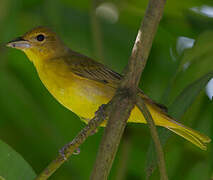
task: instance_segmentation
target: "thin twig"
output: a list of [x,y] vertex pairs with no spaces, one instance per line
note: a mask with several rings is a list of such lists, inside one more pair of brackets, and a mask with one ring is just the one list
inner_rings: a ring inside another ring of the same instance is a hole
[[91,23],[91,30],[93,38],[93,42],[95,51],[95,55],[96,54],[98,59],[102,60],[103,63],[104,61],[104,50],[102,40],[102,36],[100,28],[101,28],[100,25],[99,20],[96,14],[96,9],[98,5],[98,0],[92,0],[91,3],[90,15]]
[[157,154],[159,170],[160,170],[161,178],[163,180],[168,180],[167,174],[166,172],[166,168],[165,164],[164,155],[160,141],[155,125],[151,115],[149,111],[144,103],[142,98],[137,98],[137,105],[140,110],[143,114],[145,118],[150,129],[151,135],[154,142],[155,148]]
[[[106,180],[108,176],[119,144],[127,121],[131,111],[134,106],[135,106],[137,89],[140,77],[143,71],[146,64],[147,60],[157,28],[159,23],[162,16],[165,3],[165,0],[150,0],[148,6],[144,19],[138,33],[127,68],[126,69],[125,76],[111,101],[112,108],[107,125],[105,129],[96,160],[92,173],[91,178],[93,180]],[[161,179],[166,179],[166,172],[163,172],[160,166]],[[151,126],[150,128],[157,133],[155,129]],[[149,118],[145,119],[151,124]],[[163,165],[160,162],[159,165]],[[158,159],[163,159],[162,157]],[[159,155],[162,153],[158,153]],[[160,142],[157,143],[160,144]]]
[[[94,132],[99,125],[103,122],[106,117],[106,114],[109,115],[109,120],[103,136],[102,140],[92,175],[92,179],[106,179],[109,173],[122,135],[128,118],[132,109],[135,105],[136,99],[137,88],[140,76],[145,66],[149,53],[156,30],[162,15],[165,0],[150,0],[144,20],[140,29],[135,43],[133,49],[132,54],[129,61],[128,67],[123,80],[115,95],[109,105],[107,105],[107,110],[100,113],[92,119],[89,123],[76,137],[72,142],[65,146],[59,154],[57,158],[35,179],[38,180],[45,180],[55,172],[72,154],[86,139],[90,135]],[[149,118],[146,120],[149,121]]]
[[59,153],[55,160],[51,162],[48,166],[39,176],[34,179],[36,180],[45,180],[47,179],[61,166],[74,152],[88,137],[96,131],[97,127],[99,127],[101,123],[105,120],[107,115],[107,111],[109,111],[109,109],[103,110],[102,107],[100,107],[96,114],[96,116],[91,120],[89,122],[87,126],[79,132],[79,133],[73,140],[73,141],[64,146],[59,152]]

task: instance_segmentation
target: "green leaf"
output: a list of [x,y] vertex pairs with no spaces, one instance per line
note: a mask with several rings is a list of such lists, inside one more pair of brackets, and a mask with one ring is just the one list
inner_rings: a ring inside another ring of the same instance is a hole
[[[211,179],[209,173],[210,171],[211,173],[211,169],[207,166],[207,163],[203,162],[199,162],[201,163],[196,164],[186,176],[185,174],[185,179],[188,180],[194,180],[207,179]],[[202,170],[202,171],[199,170],[203,169]]]
[[[209,53],[212,54],[213,36],[213,32],[211,31],[206,31],[199,35],[199,36],[196,41],[195,45],[191,48],[187,50],[184,52],[184,56],[181,62],[180,70],[183,69],[184,69],[184,64],[188,63],[190,65],[194,63],[200,63],[205,61],[208,60],[209,54]],[[207,69],[204,69],[201,71],[205,70]],[[210,57],[212,57],[211,55]],[[210,66],[209,68],[211,68]]]
[[0,141],[0,180],[18,180],[16,179],[25,180],[29,180],[34,179],[36,175],[35,173],[28,163],[16,152],[10,147],[6,144],[4,142]]
[[173,118],[179,119],[187,109],[193,102],[194,100],[202,89],[205,88],[205,87],[209,81],[213,76],[213,72],[210,72],[208,73],[199,79],[192,83],[183,90],[180,94],[174,101],[172,105],[170,105],[169,110],[169,114],[171,114]]
[[[213,72],[210,72],[208,73],[199,79],[187,86],[174,101],[170,107],[169,108],[169,114],[176,119],[179,119],[185,112],[188,108],[193,102],[203,88],[205,88],[205,87],[211,78],[213,78]],[[156,162],[156,158],[155,149],[153,142],[150,143],[152,144],[150,144],[147,156],[147,167],[146,169],[147,173],[147,177],[149,177],[155,169],[157,164]],[[162,128],[158,130],[159,134],[159,137],[162,145],[164,145],[169,136],[169,131],[166,129],[162,129]]]
[[177,75],[173,84],[171,93],[169,94],[170,98],[174,100],[174,99],[179,93],[179,92],[189,84],[193,82],[207,73],[213,71],[213,53],[212,49],[213,45],[213,31],[206,31],[199,36],[195,43],[194,47],[190,49],[185,50],[180,66],[179,66]]

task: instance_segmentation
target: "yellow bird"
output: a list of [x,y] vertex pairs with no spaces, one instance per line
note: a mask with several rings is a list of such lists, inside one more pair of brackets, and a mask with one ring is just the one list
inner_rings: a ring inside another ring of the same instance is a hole
[[[26,33],[22,36],[8,43],[7,46],[22,50],[28,57],[35,67],[42,82],[52,95],[64,106],[81,117],[87,123],[94,115],[100,105],[108,103],[113,96],[118,85],[122,78],[122,76],[102,64],[95,61],[68,48],[54,32],[45,27],[37,27]],[[169,116],[167,114],[164,106],[157,104],[141,91],[139,91],[141,98],[143,98],[153,118],[156,125],[164,127],[183,137],[197,146],[206,151],[206,143],[211,142],[210,138],[196,131],[177,122]],[[146,123],[145,119],[140,111],[137,107],[134,107],[128,120],[128,122],[139,123]],[[105,123],[101,125],[105,127]]]

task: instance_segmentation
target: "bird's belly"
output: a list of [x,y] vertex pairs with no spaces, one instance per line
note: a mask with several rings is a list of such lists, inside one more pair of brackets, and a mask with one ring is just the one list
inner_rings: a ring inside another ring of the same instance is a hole
[[[79,116],[83,118],[88,120],[94,117],[95,113],[102,104],[107,104],[111,99],[115,93],[115,89],[102,83],[80,77],[73,74],[68,71],[59,71],[59,64],[53,68],[47,68],[43,69],[37,68],[39,76],[41,80],[50,93],[54,96],[57,101],[70,110]],[[145,121],[142,114],[136,106],[132,111],[130,116],[129,121],[130,122],[144,123]]]
[[54,74],[50,75],[50,73],[47,77],[47,74],[41,75],[40,73],[40,78],[43,83],[52,95],[64,106],[79,116],[84,118],[86,119],[90,119],[95,116],[94,115],[100,105],[105,104],[111,99],[115,91],[112,87],[109,87],[101,83],[86,79],[75,77],[77,76],[60,76],[54,77],[55,75]]
[[67,95],[63,96],[60,96],[61,102],[63,105],[81,117],[88,119],[90,119],[94,117],[95,113],[100,105],[105,104],[110,100],[114,93],[114,90],[110,89],[107,87],[102,87],[102,86],[85,81],[86,82],[78,83],[74,83],[69,87],[65,93]]

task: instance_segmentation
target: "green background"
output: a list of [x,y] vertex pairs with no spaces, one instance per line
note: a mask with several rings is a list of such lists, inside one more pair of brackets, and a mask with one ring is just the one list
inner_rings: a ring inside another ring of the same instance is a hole
[[[77,116],[60,105],[48,92],[40,81],[32,64],[21,51],[5,48],[4,44],[12,39],[21,35],[32,28],[41,25],[48,26],[58,33],[68,46],[74,50],[93,58],[119,72],[123,70],[128,61],[141,20],[144,15],[148,1],[138,0],[91,1],[81,0],[0,0],[0,139],[9,145],[25,159],[34,170],[37,175],[55,158],[60,148],[71,140],[85,125]],[[158,102],[162,103],[171,108],[170,113],[189,126],[213,138],[213,105],[206,93],[204,84],[201,91],[183,114],[184,109],[182,109],[186,102],[184,98],[179,100],[179,106],[172,106],[175,99],[185,87],[207,73],[213,70],[213,18],[202,13],[204,9],[213,8],[213,0],[168,0],[165,9],[164,15],[155,38],[149,59],[141,80],[140,85],[144,92]],[[190,180],[213,179],[213,146],[210,142],[207,151],[203,151],[178,136],[173,134],[164,146],[167,169],[169,178],[173,180],[183,179]],[[151,157],[148,151],[150,143],[150,134],[146,125],[130,124],[126,131],[111,171],[109,179],[136,180],[145,179],[147,163]],[[89,179],[103,131],[102,127],[97,134],[88,138],[86,142],[80,147],[81,151],[80,155],[74,155],[49,179],[58,180],[76,179],[80,180]],[[108,11],[101,10],[96,17],[94,3],[96,7],[105,6],[112,7],[115,20],[101,15],[109,15]],[[184,49],[186,44],[179,44],[180,37],[186,37],[196,41],[192,48]],[[13,160],[3,161],[0,156],[0,168],[5,167],[1,163],[13,164]],[[8,172],[23,166],[21,161],[16,167],[8,166]],[[159,179],[159,174],[156,170],[150,179]],[[191,96],[200,86],[191,89],[187,96]],[[0,153],[3,158],[8,148]],[[12,180],[17,178],[8,176],[7,180]],[[29,171],[29,177],[34,177],[33,173]]]

